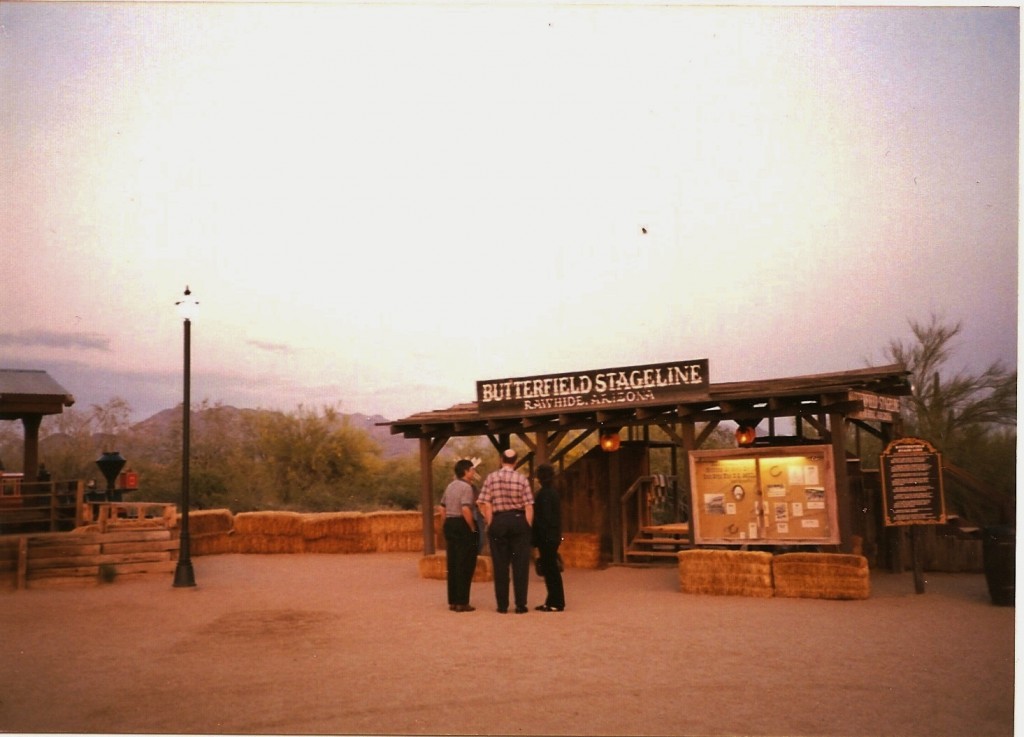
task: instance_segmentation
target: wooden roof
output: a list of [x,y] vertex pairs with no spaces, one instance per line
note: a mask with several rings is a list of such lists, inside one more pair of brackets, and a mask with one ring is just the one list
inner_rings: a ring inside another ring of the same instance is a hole
[[73,395],[42,370],[0,369],[0,420],[15,420],[30,415],[60,414],[65,406],[70,407],[75,401]]
[[891,396],[910,395],[909,372],[899,364],[834,373],[828,373],[757,381],[731,382],[709,385],[707,393],[681,403],[653,406],[623,406],[599,410],[588,409],[541,415],[480,416],[476,402],[455,405],[447,409],[417,413],[403,419],[381,424],[390,426],[392,434],[401,434],[408,438],[467,436],[552,430],[590,429],[606,424],[620,427],[686,420],[700,422],[731,420],[739,422],[760,420],[769,417],[807,416],[835,412],[845,414],[861,410],[862,402],[850,396],[852,392],[869,392]]

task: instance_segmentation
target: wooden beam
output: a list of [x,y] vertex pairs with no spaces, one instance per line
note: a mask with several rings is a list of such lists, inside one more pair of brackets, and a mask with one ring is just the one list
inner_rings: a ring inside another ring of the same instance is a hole
[[719,420],[715,420],[708,423],[697,437],[695,441],[694,448],[700,448],[712,433],[719,425]]
[[621,411],[596,411],[596,418],[599,423],[603,423],[623,425],[627,425],[634,416],[634,411],[629,411],[625,412]]
[[489,431],[500,435],[503,434],[507,434],[515,431],[520,428],[520,424],[517,420],[501,419],[499,420],[488,420],[486,424]]
[[525,433],[521,432],[516,432],[515,434],[518,439],[528,448],[530,452],[535,452],[537,447],[536,443],[530,436]]
[[582,432],[567,445],[553,454],[549,462],[555,463],[559,461],[569,452],[580,444],[596,430],[593,429],[588,429]]
[[684,440],[682,435],[676,431],[675,427],[667,422],[659,422],[658,425],[669,437],[672,441],[681,447],[685,446]]
[[884,441],[884,434],[882,430],[874,428],[864,420],[856,419],[849,419],[848,417],[847,421],[852,423],[859,428],[867,432],[877,438]]
[[827,440],[830,436],[829,428],[816,417],[813,414],[801,415],[801,419],[805,420],[818,431],[822,438]]

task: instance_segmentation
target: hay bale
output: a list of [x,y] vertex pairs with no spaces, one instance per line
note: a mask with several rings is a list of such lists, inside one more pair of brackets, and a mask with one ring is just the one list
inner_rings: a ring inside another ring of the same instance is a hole
[[305,552],[305,542],[301,535],[255,534],[235,534],[230,537],[230,552],[248,554],[292,554]]
[[364,514],[357,512],[334,512],[330,513],[318,513],[304,515],[302,526],[302,535],[307,541],[328,538],[349,538],[355,536],[365,536],[368,530],[368,522]]
[[694,549],[678,552],[680,589],[682,593],[768,597],[773,596],[772,573],[772,555],[768,552]]
[[562,542],[559,548],[559,552],[566,568],[596,569],[600,567],[601,563],[600,536],[595,533],[564,533]]
[[196,536],[219,533],[227,533],[233,529],[234,517],[229,509],[212,509],[204,510],[189,511],[189,526],[190,536]]
[[[436,554],[423,556],[418,563],[420,576],[424,578],[446,580],[447,572],[446,553],[434,553]],[[474,583],[488,582],[493,581],[493,564],[490,556],[479,555],[477,559],[473,579]]]
[[234,528],[237,533],[245,535],[276,536],[295,536],[302,540],[304,515],[295,512],[281,511],[265,511],[261,512],[243,512],[234,516]]
[[446,554],[442,553],[437,553],[430,555],[426,555],[420,558],[418,566],[421,578],[446,580],[447,574]]
[[821,553],[786,553],[774,557],[773,568],[775,595],[782,597],[814,598],[847,600],[864,599],[870,597],[870,572],[867,559],[861,555]]
[[378,552],[417,552],[423,550],[423,534],[421,529],[413,533],[387,533],[373,537],[374,549]]
[[365,535],[357,534],[355,535],[338,535],[305,540],[304,551],[310,553],[345,554],[374,552],[373,540]]
[[371,535],[378,536],[389,534],[422,534],[423,523],[421,513],[414,511],[382,511],[378,512],[372,512],[365,515],[368,525],[368,530]]
[[190,554],[195,556],[226,554],[233,552],[233,535],[228,532],[220,532],[216,533],[207,533],[199,535],[190,535]]
[[493,562],[491,556],[479,555],[477,558],[475,571],[472,579],[474,583],[483,582],[488,582],[493,581]]

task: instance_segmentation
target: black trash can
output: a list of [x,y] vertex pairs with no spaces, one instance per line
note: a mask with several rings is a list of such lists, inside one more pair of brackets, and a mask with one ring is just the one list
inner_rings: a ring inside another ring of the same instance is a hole
[[1015,528],[1007,526],[984,527],[983,536],[983,556],[985,575],[992,603],[999,606],[1015,606]]

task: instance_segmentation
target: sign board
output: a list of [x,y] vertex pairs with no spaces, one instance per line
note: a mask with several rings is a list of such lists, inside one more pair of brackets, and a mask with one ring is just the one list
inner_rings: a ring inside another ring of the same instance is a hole
[[883,421],[881,422],[893,423],[900,414],[901,405],[899,397],[886,396],[864,391],[850,391],[849,400],[862,401],[863,409],[849,414],[848,416],[853,419]]
[[691,508],[695,544],[741,544],[828,545],[840,543],[832,445],[807,445],[727,450],[696,451],[690,452]]
[[885,525],[890,526],[920,524],[941,524],[946,522],[941,466],[941,454],[927,441],[914,438],[901,438],[890,443],[880,457],[882,489],[885,512]]
[[708,389],[708,358],[659,364],[484,381],[477,381],[477,401],[479,414],[506,415],[551,414],[600,409],[612,410],[619,406],[634,406],[666,404],[687,400],[706,393]]

